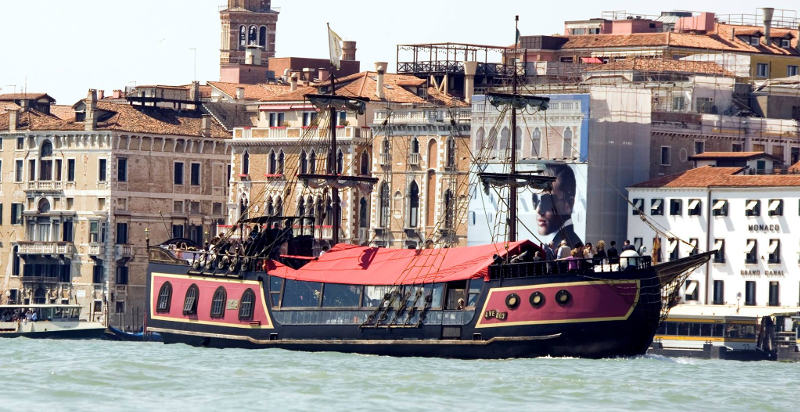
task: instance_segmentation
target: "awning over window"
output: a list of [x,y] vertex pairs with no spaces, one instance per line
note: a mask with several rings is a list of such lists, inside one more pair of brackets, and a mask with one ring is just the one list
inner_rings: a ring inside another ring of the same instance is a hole
[[714,210],[720,210],[724,208],[727,202],[726,200],[716,200],[712,208]]
[[668,245],[668,253],[672,253],[677,246],[678,242],[678,240],[676,239],[670,239]]
[[643,208],[642,207],[643,200],[641,199],[634,199],[633,204],[634,208],[639,209]]
[[685,294],[690,295],[694,294],[698,284],[698,282],[694,281],[688,281],[687,283],[686,290]]
[[694,250],[695,249],[698,247],[698,239],[691,239],[689,243],[690,243]]
[[745,253],[751,253],[754,247],[755,247],[756,241],[754,240],[749,240],[747,244],[746,243]]
[[780,242],[779,240],[775,239],[774,239],[770,241],[769,249],[769,253],[771,254],[775,253],[779,246]]
[[716,239],[714,245],[714,249],[719,250],[721,250],[724,244],[724,240],[720,239]]
[[582,63],[591,64],[602,64],[603,62],[600,58],[596,57],[581,57],[581,59]]
[[750,211],[754,210],[759,201],[755,200],[751,200],[746,203],[746,210],[749,211]]
[[774,199],[776,200],[772,200],[769,202],[768,211],[770,212],[774,212],[780,207],[781,201],[782,200]]
[[652,204],[651,206],[651,210],[656,210],[660,208],[662,203],[662,199],[655,199]]
[[689,209],[694,209],[699,205],[700,201],[699,199],[691,199],[689,203]]

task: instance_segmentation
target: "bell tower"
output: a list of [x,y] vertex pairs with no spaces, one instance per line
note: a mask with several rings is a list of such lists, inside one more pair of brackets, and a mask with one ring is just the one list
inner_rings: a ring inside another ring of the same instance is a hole
[[246,64],[246,49],[250,47],[257,46],[260,50],[258,61],[247,62],[249,64],[266,66],[268,57],[275,57],[275,31],[279,12],[271,9],[271,0],[228,0],[227,8],[220,11],[221,35],[220,66],[231,64]]

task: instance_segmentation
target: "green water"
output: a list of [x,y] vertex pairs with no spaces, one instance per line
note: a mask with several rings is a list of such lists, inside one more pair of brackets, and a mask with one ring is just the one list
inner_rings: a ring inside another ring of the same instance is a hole
[[0,410],[16,411],[45,410],[107,411],[112,410],[280,410],[461,411],[484,410],[523,411],[541,410],[710,411],[742,411],[800,410],[800,363],[715,361],[651,357],[599,360],[556,358],[466,361],[462,360],[382,357],[331,353],[291,352],[277,349],[255,350],[194,348],[185,345],[100,341],[67,341],[18,339],[0,339]]

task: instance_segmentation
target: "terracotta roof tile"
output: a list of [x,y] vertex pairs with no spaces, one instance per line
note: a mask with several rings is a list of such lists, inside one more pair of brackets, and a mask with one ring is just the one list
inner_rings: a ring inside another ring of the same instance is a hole
[[284,94],[288,92],[290,88],[290,85],[268,84],[243,84],[223,82],[209,81],[207,83],[233,99],[236,95],[236,89],[241,86],[244,90],[244,96],[246,100],[251,100],[262,101],[274,96]]
[[50,113],[59,118],[65,120],[69,121],[74,120],[75,115],[74,110],[71,105],[58,105],[52,104],[54,105],[50,105]]
[[661,177],[630,186],[634,188],[679,188],[724,187],[775,187],[800,186],[800,174],[776,174],[758,175],[738,174],[744,169],[737,167],[721,167],[703,166],[679,174]]
[[636,57],[627,59],[614,61],[607,64],[592,66],[587,67],[587,71],[639,71],[662,72],[691,73],[708,74],[734,77],[733,73],[727,71],[721,66],[713,62],[691,61],[668,59],[660,59]]
[[37,100],[41,98],[45,97],[54,102],[55,101],[52,97],[45,93],[10,93],[6,94],[0,94],[0,101],[5,101],[22,100],[20,99],[29,100]]
[[2,113],[11,110],[20,110],[21,106],[18,105],[12,101],[0,101],[0,113]]
[[706,152],[699,154],[689,156],[689,160],[703,160],[726,159],[749,159],[761,157],[768,157],[777,160],[781,160],[777,157],[762,151],[755,151],[751,152]]

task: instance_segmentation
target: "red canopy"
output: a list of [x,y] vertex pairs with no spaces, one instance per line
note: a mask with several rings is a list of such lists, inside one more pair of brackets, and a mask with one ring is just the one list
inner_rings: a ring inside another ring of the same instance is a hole
[[600,59],[596,57],[581,57],[582,63],[589,64],[603,64],[603,61]]
[[508,252],[513,255],[525,250],[538,249],[534,244],[527,240],[511,243],[499,243],[478,246],[420,250],[408,249],[394,249],[338,244],[317,259],[296,270],[272,261],[268,268],[270,275],[296,280],[348,284],[381,285],[416,284],[460,280],[483,277],[488,278],[488,266],[493,263],[493,255],[504,257]]

